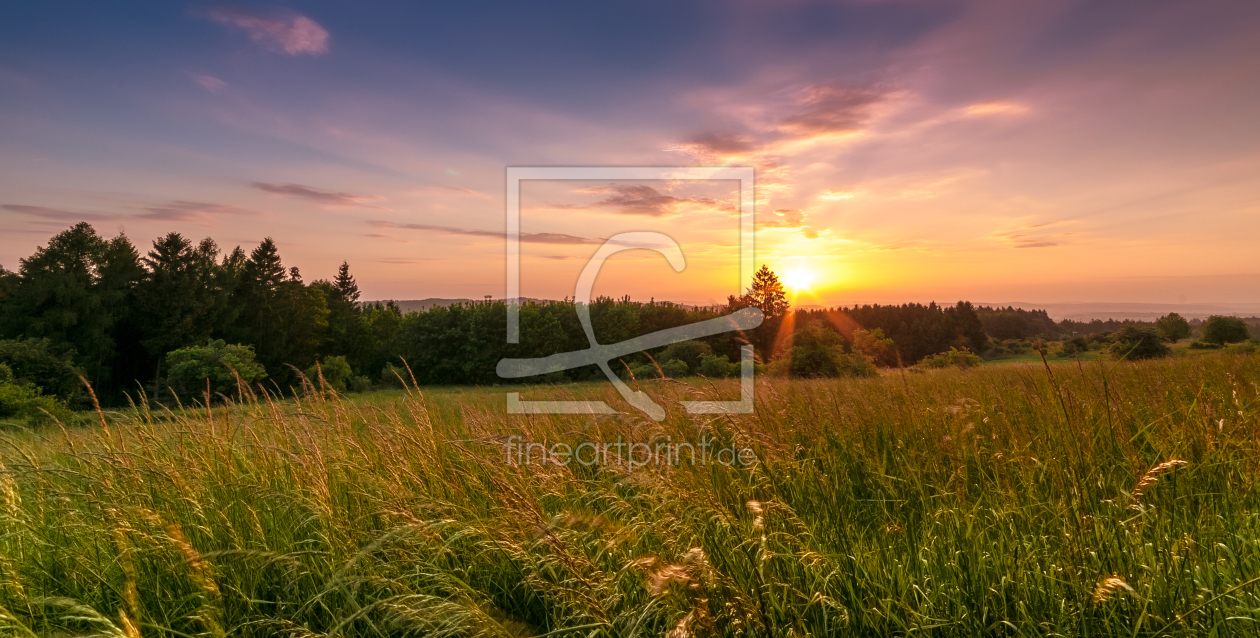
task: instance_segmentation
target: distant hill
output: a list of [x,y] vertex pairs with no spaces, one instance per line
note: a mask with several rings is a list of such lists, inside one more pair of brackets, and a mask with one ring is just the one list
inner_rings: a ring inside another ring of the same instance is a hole
[[1223,315],[1245,317],[1260,315],[1260,303],[1241,303],[1237,304],[1221,303],[1212,304],[1198,303],[1176,304],[1162,303],[1046,303],[1004,302],[1000,303],[974,302],[978,306],[991,306],[995,308],[1013,307],[1028,310],[1045,310],[1050,317],[1056,321],[1069,320],[1079,321],[1106,320],[1110,319],[1121,320],[1152,321],[1173,311],[1188,319],[1203,319],[1213,315]]

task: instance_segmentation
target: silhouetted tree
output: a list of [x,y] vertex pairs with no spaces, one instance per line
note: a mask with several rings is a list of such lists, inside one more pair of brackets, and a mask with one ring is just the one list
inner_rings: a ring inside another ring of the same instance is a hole
[[1214,315],[1205,320],[1201,329],[1203,341],[1219,345],[1246,341],[1249,337],[1248,327],[1245,321],[1236,317]]

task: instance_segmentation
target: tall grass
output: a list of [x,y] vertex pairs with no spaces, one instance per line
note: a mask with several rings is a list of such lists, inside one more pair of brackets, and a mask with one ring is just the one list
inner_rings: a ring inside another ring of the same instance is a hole
[[[0,633],[8,635],[207,636],[503,636],[1104,635],[1149,636],[1254,635],[1260,631],[1259,356],[1217,355],[1163,361],[1043,367],[1017,365],[831,381],[758,380],[755,415],[686,416],[676,401],[738,396],[734,382],[640,384],[671,408],[662,424],[624,416],[504,415],[502,389],[417,390],[353,400],[316,394],[297,400],[256,399],[171,412],[142,404],[126,414],[103,415],[92,428],[8,434],[0,451]],[[503,445],[512,434],[537,442],[708,440],[756,450],[756,464],[655,466],[513,463]],[[527,389],[525,399],[595,397],[620,405],[610,388],[593,386]]]

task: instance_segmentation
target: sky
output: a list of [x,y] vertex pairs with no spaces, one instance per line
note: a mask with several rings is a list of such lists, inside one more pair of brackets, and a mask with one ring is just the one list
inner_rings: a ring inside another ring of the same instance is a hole
[[[330,277],[347,260],[367,300],[504,295],[505,171],[509,166],[753,166],[756,174],[756,259],[785,276],[800,304],[971,300],[989,302],[1260,303],[1260,37],[1260,4],[1250,1],[950,1],[915,0],[662,2],[169,2],[90,3],[51,1],[0,6],[0,265],[10,270],[56,233],[84,220],[108,237],[124,232],[142,252],[168,231],[248,250],[270,235],[307,280]],[[553,182],[522,186],[522,295],[547,298],[571,297],[578,272],[604,239],[619,232],[654,230],[672,235],[684,249],[689,266],[677,274],[655,253],[626,252],[606,263],[595,288],[601,294],[710,304],[737,292],[738,196],[727,182]]]

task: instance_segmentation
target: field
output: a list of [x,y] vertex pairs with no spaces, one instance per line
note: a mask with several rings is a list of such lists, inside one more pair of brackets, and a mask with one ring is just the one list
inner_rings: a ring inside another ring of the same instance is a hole
[[[297,401],[248,396],[233,405],[102,414],[93,427],[6,433],[0,443],[0,635],[215,636],[774,636],[834,635],[1153,636],[1256,635],[1260,627],[1260,356],[1219,353],[1138,363],[1023,364],[882,375],[871,380],[757,380],[755,415],[688,416],[676,401],[736,398],[736,382],[642,383],[671,412],[663,423],[623,416],[504,416],[504,388],[423,388],[342,398],[315,393]],[[515,453],[511,445],[605,443],[619,440],[634,443],[712,443],[715,449],[750,450],[756,460],[743,465],[723,457],[640,464],[634,454],[593,464]],[[519,387],[525,399],[603,398],[621,407],[610,386]]]

